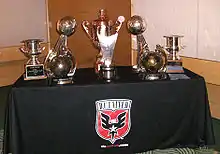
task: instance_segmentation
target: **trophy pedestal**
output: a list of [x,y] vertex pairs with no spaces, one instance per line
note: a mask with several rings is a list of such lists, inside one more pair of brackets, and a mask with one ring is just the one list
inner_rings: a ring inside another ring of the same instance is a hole
[[116,74],[115,67],[113,66],[104,66],[104,65],[100,67],[100,76],[103,81],[108,82],[108,83],[112,81],[116,78]]
[[150,81],[157,80],[165,80],[169,77],[168,76],[166,73],[162,72],[157,72],[159,73],[141,73],[140,75],[142,80],[152,80]]
[[25,70],[26,70],[24,76],[24,80],[33,80],[46,79],[47,77],[44,72],[44,66],[43,64],[40,64],[36,65],[26,65]]
[[168,62],[166,68],[166,72],[169,73],[184,73],[184,70],[182,66],[182,61],[180,60],[168,60]]

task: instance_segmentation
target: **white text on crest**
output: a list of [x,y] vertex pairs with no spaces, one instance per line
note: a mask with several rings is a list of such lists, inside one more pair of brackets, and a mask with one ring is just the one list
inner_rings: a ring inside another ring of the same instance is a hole
[[105,100],[102,100],[96,101],[96,108],[99,110],[111,110],[126,109],[130,109],[131,107],[131,102],[133,101],[126,99],[109,99]]

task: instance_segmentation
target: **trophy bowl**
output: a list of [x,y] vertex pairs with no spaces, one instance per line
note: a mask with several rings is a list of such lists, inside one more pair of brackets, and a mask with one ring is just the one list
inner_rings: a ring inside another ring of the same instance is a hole
[[131,17],[127,22],[127,28],[130,33],[134,35],[138,35],[143,33],[146,29],[147,26],[146,23],[142,17],[137,15],[135,15]]

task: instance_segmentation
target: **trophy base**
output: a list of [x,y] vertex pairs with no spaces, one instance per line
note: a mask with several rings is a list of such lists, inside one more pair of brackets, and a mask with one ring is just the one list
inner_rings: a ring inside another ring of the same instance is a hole
[[100,78],[104,81],[108,83],[113,81],[116,77],[116,73],[115,68],[114,66],[106,66],[102,65],[100,68]]
[[157,80],[165,80],[169,77],[168,76],[167,74],[163,72],[158,72],[160,73],[141,73],[140,75],[142,80],[148,80],[152,81]]
[[33,80],[46,79],[47,77],[44,72],[44,65],[42,64],[38,64],[40,65],[26,65],[25,69],[26,69],[24,76],[24,80]]
[[184,73],[184,70],[182,66],[182,61],[180,60],[168,60],[168,62],[166,68],[166,72],[169,73]]
[[53,79],[53,82],[57,84],[58,85],[72,84],[73,82],[72,78],[64,78],[60,79]]

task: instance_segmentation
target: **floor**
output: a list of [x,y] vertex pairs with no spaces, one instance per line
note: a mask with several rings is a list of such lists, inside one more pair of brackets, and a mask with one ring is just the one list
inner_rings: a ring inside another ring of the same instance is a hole
[[[11,87],[9,86],[12,84],[19,78],[24,70],[24,67],[25,61],[17,61],[13,62],[1,64],[0,65],[0,133],[3,127],[5,103],[7,98],[8,91],[9,91]],[[213,119],[214,130],[216,139],[216,145],[214,148],[219,151],[220,151],[220,85],[214,85],[207,83],[207,87],[209,99],[210,106],[211,112]],[[2,139],[0,134],[0,143]],[[1,143],[0,145],[0,150],[1,148]]]

